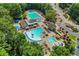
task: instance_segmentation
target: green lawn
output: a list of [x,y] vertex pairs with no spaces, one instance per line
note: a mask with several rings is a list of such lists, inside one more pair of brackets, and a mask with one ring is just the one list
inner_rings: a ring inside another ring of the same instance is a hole
[[77,37],[71,34],[70,33],[69,38],[72,40],[77,41]]
[[75,48],[77,44],[76,45],[77,39],[77,37],[71,34],[69,36],[70,40],[71,38],[71,43],[72,47],[74,47]]

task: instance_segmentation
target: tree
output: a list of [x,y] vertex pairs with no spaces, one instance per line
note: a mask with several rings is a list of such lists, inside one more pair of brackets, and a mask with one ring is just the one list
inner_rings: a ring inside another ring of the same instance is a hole
[[0,47],[2,43],[3,44],[5,40],[5,35],[1,30],[0,33]]
[[23,49],[23,55],[32,56],[43,56],[44,55],[43,52],[43,47],[38,45],[39,44],[32,43],[30,45],[29,43],[26,47],[25,45],[27,44],[24,44],[25,49],[24,47]]
[[8,54],[4,48],[0,47],[0,56],[8,56]]
[[66,56],[70,55],[70,53],[69,49],[68,49],[64,47],[56,46],[52,49],[55,50],[51,52],[51,55],[56,56]]
[[52,8],[50,4],[44,3],[43,4],[41,3],[37,4],[39,3],[27,3],[29,4],[24,3],[22,4],[20,4],[23,11],[25,11],[30,9],[34,10],[32,9],[37,10],[39,10],[43,12],[45,14],[47,10],[52,10]]
[[21,4],[21,8],[23,12],[27,10],[28,10],[28,4],[26,3],[21,3],[20,6]]
[[13,4],[15,3],[11,4],[0,4],[2,6],[5,8],[10,11],[10,15],[14,18],[19,18],[22,12],[22,10],[20,4],[16,3],[18,4]]
[[9,14],[9,11],[5,8],[1,6],[0,7],[0,17],[4,17],[4,16]]
[[48,10],[45,15],[46,19],[50,21],[55,22],[55,17],[56,15],[55,10]]
[[[13,36],[11,30],[13,31],[13,28],[11,28],[13,26],[11,25],[10,21],[8,21],[7,19],[4,18],[0,18],[0,31],[4,33],[3,37],[5,37],[5,39],[4,39],[4,43],[2,44],[2,47],[4,47],[8,52],[10,52],[10,50],[12,49],[12,40],[13,40],[13,37],[12,37]],[[14,32],[13,32],[14,33]],[[2,42],[2,41],[1,41]],[[0,43],[1,44],[1,43]],[[14,44],[13,45],[14,45]]]
[[77,18],[76,19],[77,23],[79,23],[79,17]]
[[60,7],[63,9],[69,8],[72,4],[73,3],[60,3],[59,6]]
[[[7,56],[7,55],[10,55],[10,56],[22,56],[22,55],[25,55],[25,56],[39,56],[39,55],[42,56],[42,55],[45,55],[43,54],[43,47],[34,42],[34,43],[29,43],[25,37],[23,33],[18,33],[13,25],[14,21],[12,20],[16,18],[20,18],[20,16],[25,10],[27,10],[27,9],[35,9],[35,10],[40,10],[43,11],[45,15],[47,12],[50,12],[50,16],[52,15],[53,16],[54,14],[53,15],[51,14],[52,11],[55,12],[52,9],[50,4],[19,4],[18,2],[17,4],[0,4],[0,55],[3,55],[4,56],[6,55]],[[52,10],[52,11],[48,11],[48,10]],[[52,17],[52,20],[53,20],[53,17]],[[49,17],[49,16],[48,16]]]
[[[3,38],[4,40],[0,42],[4,42],[6,44],[4,48],[7,50],[8,53],[9,53],[9,55],[12,55],[13,56],[13,55],[18,55],[19,57],[20,55],[30,55],[31,56],[31,55],[43,55],[43,51],[42,50],[43,48],[40,46],[36,44],[33,44],[31,43],[31,44],[28,43],[25,38],[25,36],[22,33],[17,33],[15,29],[13,26],[10,21],[8,21],[8,19],[5,19],[5,18],[0,18],[1,21],[0,21],[0,26],[2,26],[0,27],[0,31],[2,31],[1,34],[4,33],[3,35],[1,35],[1,37],[5,35],[5,37]],[[6,49],[7,46],[9,47]],[[6,43],[8,43],[7,45]],[[17,42],[19,42],[17,43]],[[11,45],[9,46],[9,45]],[[7,23],[6,23],[7,22]],[[6,35],[5,34],[6,34]],[[0,44],[1,44],[1,43]],[[2,43],[3,44],[3,43]],[[2,46],[2,45],[1,45]],[[3,46],[4,46],[4,45]]]
[[68,49],[69,49],[71,55],[73,55],[75,50],[76,45],[77,47],[76,40],[77,42],[77,37],[71,34],[69,34],[69,39],[68,40],[63,43],[65,43],[65,47]]
[[[43,47],[38,45],[37,43],[31,43],[27,42],[25,36],[21,33],[16,33],[15,37],[14,44],[15,55],[20,56],[24,55],[27,56],[36,56],[41,55],[39,56],[43,55]],[[17,42],[18,42],[18,43],[17,44]]]
[[78,22],[76,23],[79,24],[78,16],[79,18],[78,14],[79,16],[79,4],[72,4],[73,5],[69,8],[69,12],[70,16],[74,19],[71,20]]

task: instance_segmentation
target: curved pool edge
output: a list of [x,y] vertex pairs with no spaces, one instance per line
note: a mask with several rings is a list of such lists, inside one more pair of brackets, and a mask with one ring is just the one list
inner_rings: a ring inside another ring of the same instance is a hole
[[41,42],[43,40],[33,40],[29,38],[26,34],[26,32],[22,33],[25,35],[26,40],[34,42]]

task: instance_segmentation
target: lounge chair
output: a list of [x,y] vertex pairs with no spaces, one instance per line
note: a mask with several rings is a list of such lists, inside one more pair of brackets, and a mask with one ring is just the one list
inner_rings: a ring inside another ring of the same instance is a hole
[[59,46],[59,43],[57,42],[55,42],[56,46]]

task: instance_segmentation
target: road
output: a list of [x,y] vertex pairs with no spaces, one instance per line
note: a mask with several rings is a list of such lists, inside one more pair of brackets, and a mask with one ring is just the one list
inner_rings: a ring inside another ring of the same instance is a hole
[[79,38],[79,33],[77,33],[73,32],[70,28],[66,27],[65,24],[69,24],[75,27],[75,29],[76,27],[79,32],[79,25],[77,25],[71,21],[70,21],[63,16],[64,12],[63,11],[59,6],[59,4],[54,3],[50,5],[52,6],[52,8],[56,11],[57,15],[58,13],[60,17],[62,20],[62,21],[59,26],[62,28],[64,28],[64,31],[68,31],[69,34],[73,34],[74,35],[78,38]]

